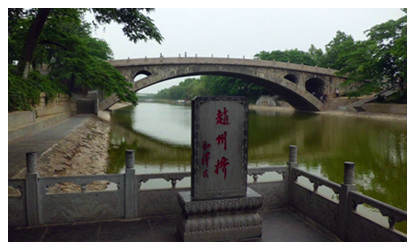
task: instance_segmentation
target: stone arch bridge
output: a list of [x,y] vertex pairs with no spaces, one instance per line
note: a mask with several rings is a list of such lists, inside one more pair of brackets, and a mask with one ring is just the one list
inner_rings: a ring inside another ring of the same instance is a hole
[[[333,74],[337,71],[329,69],[289,63],[269,61],[246,59],[187,57],[167,58],[162,57],[156,58],[114,60],[109,61],[128,81],[133,82],[134,91],[138,91],[149,86],[171,79],[179,77],[199,75],[218,75],[235,77],[244,79],[260,85],[273,91],[297,110],[312,111],[319,111],[324,109],[324,105],[318,98],[324,94],[331,95],[335,90],[346,79]],[[113,95],[102,100],[99,105],[101,110],[107,109],[118,101],[117,96]],[[141,74],[147,76],[134,82],[134,79]]]

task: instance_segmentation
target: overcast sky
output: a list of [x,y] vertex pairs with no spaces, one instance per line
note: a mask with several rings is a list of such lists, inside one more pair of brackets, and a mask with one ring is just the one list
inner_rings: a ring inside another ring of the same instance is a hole
[[[213,57],[227,57],[228,55],[232,58],[253,58],[257,52],[265,51],[296,49],[307,51],[312,43],[318,48],[322,48],[333,39],[338,29],[350,35],[356,40],[366,40],[365,31],[377,24],[401,17],[405,14],[398,8],[361,8],[340,8],[334,9],[330,8],[320,9],[306,8],[302,9],[282,8],[245,8],[241,9],[231,8],[157,8],[149,14],[165,39],[161,44],[151,40],[145,42],[141,41],[136,44],[130,41],[122,32],[122,26],[114,24],[101,26],[94,32],[94,36],[106,40],[113,51],[115,59],[154,57],[159,57],[161,52],[165,57],[176,57],[187,52],[187,56],[210,57],[213,53]],[[159,90],[179,83],[184,78],[167,81],[147,88],[140,91],[142,93],[155,93]]]

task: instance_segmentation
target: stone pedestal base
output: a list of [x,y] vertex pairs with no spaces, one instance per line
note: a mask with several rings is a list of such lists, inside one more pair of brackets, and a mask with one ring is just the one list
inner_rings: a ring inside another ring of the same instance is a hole
[[178,192],[178,201],[182,211],[177,226],[177,232],[183,241],[233,241],[254,238],[260,238],[262,235],[262,220],[257,210],[262,206],[262,196],[248,187],[246,197],[208,200],[198,201],[192,201],[190,192]]

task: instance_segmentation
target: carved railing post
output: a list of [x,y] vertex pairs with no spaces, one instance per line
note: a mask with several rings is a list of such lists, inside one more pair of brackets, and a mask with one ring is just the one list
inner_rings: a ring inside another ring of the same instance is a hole
[[289,163],[290,165],[294,164],[295,165],[294,168],[297,164],[297,146],[295,145],[290,145],[289,150]]
[[25,182],[26,206],[27,223],[29,226],[33,225],[37,225],[39,224],[38,193],[38,175],[36,166],[37,156],[35,152],[26,153],[26,164],[27,170]]
[[285,179],[285,183],[287,198],[287,203],[289,203],[290,204],[292,200],[292,188],[290,187],[293,180],[293,178],[292,173],[293,173],[292,169],[293,167],[297,167],[297,146],[295,145],[290,145],[289,148],[289,159],[287,163],[288,167],[288,177],[286,181]]
[[348,196],[350,191],[356,190],[356,186],[354,184],[354,170],[355,164],[352,162],[344,162],[344,180],[340,190],[339,197],[339,209],[338,236],[343,240],[347,241],[347,231],[351,229],[348,228],[348,216],[349,212],[348,205]]
[[134,165],[135,161],[134,150],[127,150],[126,153],[126,158],[125,181],[125,218],[128,219],[136,217],[137,211],[136,213],[137,195],[137,186],[136,182]]

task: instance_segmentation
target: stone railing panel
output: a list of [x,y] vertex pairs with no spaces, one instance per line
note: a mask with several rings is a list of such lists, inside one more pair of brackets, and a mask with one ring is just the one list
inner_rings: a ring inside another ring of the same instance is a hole
[[396,230],[391,230],[371,220],[360,215],[355,212],[350,212],[348,219],[347,237],[344,241],[358,241],[381,242],[406,242],[407,240],[406,235]]
[[25,208],[26,209],[25,185],[25,180],[9,180],[8,183],[9,188],[8,203],[8,222],[9,226],[26,225],[27,221]]
[[321,177],[307,172],[298,168],[293,167],[292,170],[293,181],[296,181],[299,176],[302,176],[308,179],[313,185],[314,192],[318,192],[319,187],[321,186],[325,186],[331,189],[335,194],[339,194],[340,190],[340,185],[327,179],[325,179]]
[[191,173],[189,172],[181,172],[177,173],[166,173],[150,174],[140,175],[136,175],[136,177],[137,183],[139,188],[143,182],[144,183],[151,179],[163,179],[166,181],[170,182],[172,186],[172,188],[175,188],[178,181],[180,181],[184,179],[182,178],[189,177],[190,177]]
[[[109,219],[119,219],[124,218],[124,198],[125,194],[124,189],[124,175],[103,175],[99,176],[81,176],[46,178],[39,178],[39,220],[41,224],[64,223],[79,221],[85,221]],[[49,188],[59,183],[72,183],[81,186],[81,190],[71,193],[50,193]],[[87,185],[97,181],[106,181],[116,183],[117,187],[112,191],[93,191],[87,190]]]
[[407,220],[407,212],[382,202],[370,197],[354,191],[349,193],[349,208],[352,212],[356,212],[356,207],[361,204],[367,204],[378,209],[380,213],[384,216],[388,217],[389,229],[394,230],[395,223]]
[[295,183],[291,183],[290,187],[292,195],[290,198],[290,205],[302,213],[316,222],[320,224],[332,232],[337,233],[338,221],[338,205],[337,203],[322,196]]
[[277,166],[275,167],[269,167],[253,168],[249,168],[248,171],[248,176],[250,176],[254,179],[253,180],[255,184],[258,180],[258,177],[263,175],[266,173],[274,172],[277,173],[282,176],[282,178],[284,181],[287,175],[288,177],[288,167],[286,166]]

